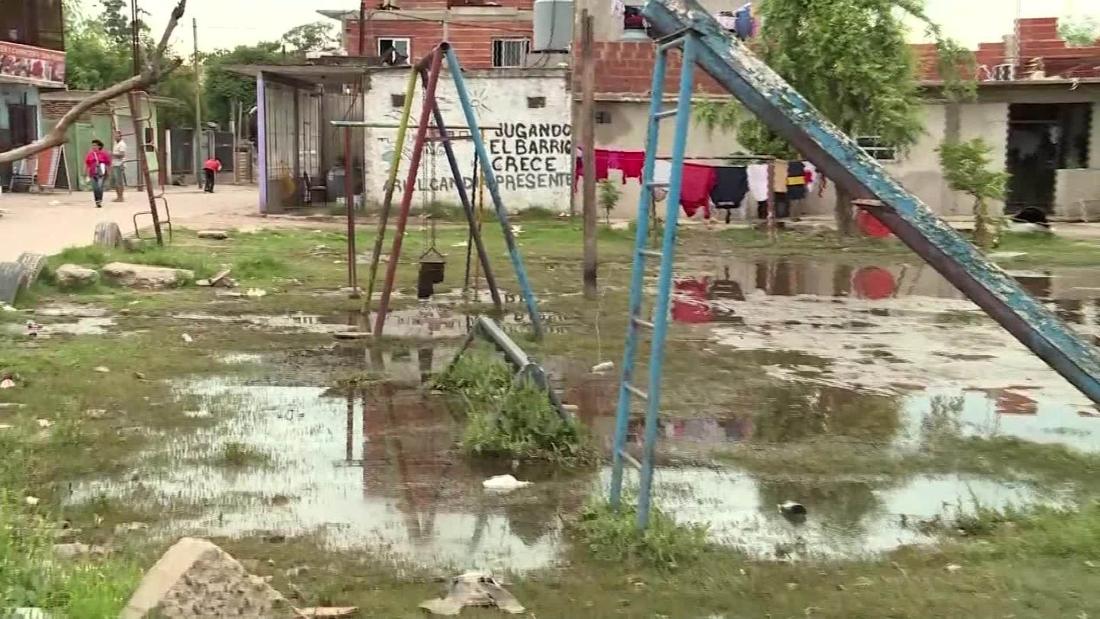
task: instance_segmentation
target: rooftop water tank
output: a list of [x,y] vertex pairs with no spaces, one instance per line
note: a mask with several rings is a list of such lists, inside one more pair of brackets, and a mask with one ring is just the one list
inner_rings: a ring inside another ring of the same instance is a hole
[[568,51],[573,37],[574,4],[573,0],[534,0],[534,6],[533,41],[532,52],[563,52]]

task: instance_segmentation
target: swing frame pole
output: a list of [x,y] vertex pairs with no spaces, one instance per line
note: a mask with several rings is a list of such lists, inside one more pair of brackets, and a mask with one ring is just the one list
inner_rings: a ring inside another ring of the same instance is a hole
[[417,131],[413,144],[409,167],[398,213],[393,242],[388,262],[375,324],[374,336],[378,338],[382,337],[399,261],[402,244],[414,194],[417,175],[427,136],[432,109],[435,104],[435,95],[442,63],[442,55],[437,48],[432,54],[421,61],[412,74],[414,80],[425,61],[431,62],[424,94]]
[[416,70],[410,70],[405,89],[405,100],[399,124],[389,172],[385,188],[384,199],[381,208],[370,266],[367,289],[363,302],[362,312],[366,326],[370,329],[370,314],[373,296],[381,254],[384,243],[388,221],[392,206],[397,177],[402,157],[417,81],[417,74]]

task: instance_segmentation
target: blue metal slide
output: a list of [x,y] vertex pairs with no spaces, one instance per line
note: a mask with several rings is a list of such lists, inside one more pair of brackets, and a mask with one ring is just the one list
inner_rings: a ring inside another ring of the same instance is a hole
[[828,122],[808,101],[720,26],[716,20],[695,0],[649,0],[643,10],[654,38],[661,39],[692,31],[702,43],[696,49],[695,62],[775,132],[782,136],[827,175],[857,198],[880,201],[870,211],[906,244],[1013,335],[1092,400],[1100,404],[1100,355],[1095,347],[1082,338],[914,196],[908,192],[849,138]]

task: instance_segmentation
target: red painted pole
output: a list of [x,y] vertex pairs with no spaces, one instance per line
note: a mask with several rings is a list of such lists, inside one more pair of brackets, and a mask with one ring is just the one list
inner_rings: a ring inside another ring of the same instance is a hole
[[442,51],[438,46],[430,56],[431,64],[423,99],[418,128],[412,151],[393,241],[375,324],[374,334],[377,339],[382,336],[396,275],[405,230],[414,194],[418,171],[429,126],[432,111],[435,105],[435,95],[442,63]]

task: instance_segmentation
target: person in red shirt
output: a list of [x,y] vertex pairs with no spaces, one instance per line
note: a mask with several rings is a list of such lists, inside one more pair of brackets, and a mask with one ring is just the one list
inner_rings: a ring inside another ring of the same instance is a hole
[[85,159],[86,172],[91,182],[96,207],[101,209],[104,191],[104,184],[111,165],[111,156],[104,150],[104,143],[97,139],[92,141],[92,146]]
[[212,157],[204,163],[203,170],[205,182],[204,185],[204,191],[208,193],[213,193],[215,184],[216,174],[222,170],[222,162],[216,157]]

